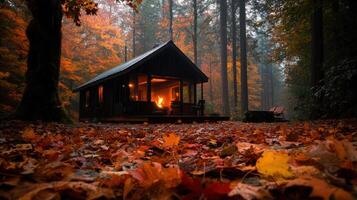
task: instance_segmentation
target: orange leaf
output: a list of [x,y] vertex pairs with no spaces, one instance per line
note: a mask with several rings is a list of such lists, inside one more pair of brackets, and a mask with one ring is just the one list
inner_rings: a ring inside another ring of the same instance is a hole
[[178,145],[180,141],[180,136],[177,135],[173,133],[168,134],[170,135],[163,136],[163,142],[164,140],[163,147],[171,148],[174,147]]

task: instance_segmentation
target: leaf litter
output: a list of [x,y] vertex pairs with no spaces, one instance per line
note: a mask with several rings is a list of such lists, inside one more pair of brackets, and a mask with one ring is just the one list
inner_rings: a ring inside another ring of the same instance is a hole
[[267,199],[357,199],[357,120],[327,120],[322,121],[266,124],[267,123],[255,124],[236,122],[228,122],[193,124],[102,124],[79,123],[74,125],[50,123],[10,121],[0,123],[0,199],[136,199]]

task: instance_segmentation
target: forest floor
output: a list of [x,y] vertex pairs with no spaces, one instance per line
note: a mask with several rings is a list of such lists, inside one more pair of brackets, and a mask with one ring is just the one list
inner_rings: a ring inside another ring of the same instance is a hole
[[16,121],[0,122],[0,199],[119,199],[281,199],[357,199],[357,119],[324,121],[259,124],[232,122],[189,124],[93,124],[80,123],[71,125],[51,123],[27,123]]

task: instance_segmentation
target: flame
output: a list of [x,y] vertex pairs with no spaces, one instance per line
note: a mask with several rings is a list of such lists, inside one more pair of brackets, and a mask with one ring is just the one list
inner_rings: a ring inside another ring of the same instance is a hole
[[157,97],[157,101],[155,102],[159,108],[163,108],[163,104],[164,98],[159,96]]

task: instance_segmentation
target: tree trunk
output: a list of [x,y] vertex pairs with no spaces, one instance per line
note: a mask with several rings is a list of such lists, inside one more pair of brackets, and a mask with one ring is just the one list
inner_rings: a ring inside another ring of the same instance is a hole
[[135,58],[136,56],[136,13],[133,9],[133,22],[132,37],[132,57]]
[[313,0],[313,4],[314,8],[311,18],[311,85],[313,96],[312,98],[313,102],[313,106],[310,114],[310,118],[315,119],[319,117],[320,113],[320,108],[322,105],[322,97],[314,95],[319,86],[321,81],[323,77],[323,69],[322,71],[323,65],[323,23],[322,4],[322,0]]
[[26,32],[29,42],[29,50],[27,63],[26,84],[22,99],[16,113],[17,117],[24,120],[38,120],[63,122],[69,120],[62,107],[58,94],[58,86],[60,69],[61,47],[61,34],[62,12],[61,4],[59,0],[40,0],[36,1],[32,1],[29,5],[33,17],[28,26]]
[[169,4],[169,30],[170,40],[173,40],[173,0],[168,0]]
[[236,109],[238,105],[238,90],[237,85],[238,87],[237,78],[237,66],[236,62],[237,58],[237,43],[236,38],[237,40],[236,33],[236,0],[231,0],[231,14],[232,36],[232,60],[233,78],[233,93],[234,99],[233,97],[234,103],[233,101],[234,109]]
[[222,102],[223,112],[226,116],[230,114],[228,89],[227,67],[227,0],[220,0],[220,29],[221,49],[221,70],[222,90]]
[[193,39],[194,55],[194,62],[197,66],[198,62],[197,47],[197,16],[198,18],[197,13],[197,0],[193,0],[193,18],[194,16],[193,21]]
[[267,66],[264,61],[263,63],[260,64],[261,74],[262,84],[263,90],[262,88],[261,98],[262,96],[261,102],[262,106],[262,110],[267,110],[269,109],[268,102],[268,84],[267,69],[266,70]]
[[248,112],[248,93],[247,72],[247,59],[246,38],[246,17],[245,4],[245,0],[239,0],[239,4],[240,22],[240,44],[241,52],[240,50],[241,56],[241,109],[244,114],[247,110]]
[[275,85],[274,79],[274,75],[273,66],[270,62],[268,66],[269,79],[270,85],[269,90],[270,90],[269,94],[270,100],[269,98],[270,105],[269,103],[269,108],[274,106],[275,105],[274,100],[275,102],[274,97],[274,92],[275,94],[274,87],[274,83]]
[[165,16],[165,0],[161,0],[161,6],[162,10],[161,8],[161,15],[163,19]]
[[322,71],[323,63],[323,23],[322,4],[322,0],[313,0],[314,8],[311,21],[311,75],[311,86],[313,87],[318,86],[320,80],[322,79],[323,75]]
[[210,76],[209,81],[209,90],[210,102],[213,106],[213,82],[212,78],[213,80],[212,71],[212,60],[210,60],[209,67],[209,72]]

